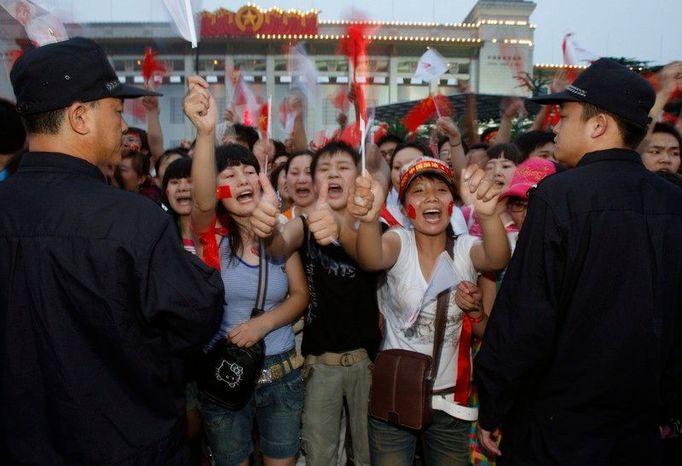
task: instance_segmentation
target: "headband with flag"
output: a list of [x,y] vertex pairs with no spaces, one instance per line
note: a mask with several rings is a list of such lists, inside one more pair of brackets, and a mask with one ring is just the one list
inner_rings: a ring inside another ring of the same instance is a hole
[[452,172],[447,164],[441,160],[429,157],[421,157],[404,167],[401,173],[399,187],[399,198],[402,203],[405,197],[406,191],[413,180],[420,175],[431,174],[435,175],[443,179],[448,185],[454,197],[454,188]]

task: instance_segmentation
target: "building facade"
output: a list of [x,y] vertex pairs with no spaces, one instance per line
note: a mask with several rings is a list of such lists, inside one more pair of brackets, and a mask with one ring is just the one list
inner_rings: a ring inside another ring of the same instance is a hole
[[[121,81],[127,83],[142,84],[141,66],[145,48],[152,47],[166,67],[166,74],[157,87],[165,96],[161,99],[161,121],[167,146],[176,145],[181,139],[193,137],[193,131],[183,114],[182,103],[187,77],[197,72],[207,79],[221,109],[234,103],[234,77],[236,69],[260,101],[272,100],[273,134],[275,138],[284,139],[285,130],[275,117],[280,104],[300,78],[292,74],[287,52],[289,46],[304,42],[307,55],[314,62],[317,82],[309,96],[306,126],[309,137],[323,129],[333,130],[338,111],[332,99],[343,89],[348,87],[354,73],[348,58],[338,52],[338,44],[352,22],[340,20],[319,20],[316,11],[283,11],[276,8],[265,10],[248,3],[236,11],[221,10],[202,13],[199,49],[192,49],[168,23],[94,23],[66,26],[70,36],[82,35],[98,41],[105,49]],[[467,83],[471,91],[484,94],[528,96],[529,90],[519,84],[519,75],[533,72],[533,34],[535,26],[528,21],[536,3],[522,0],[489,1],[479,0],[462,23],[370,22],[365,24],[371,31],[366,64],[359,75],[365,86],[368,107],[372,107],[420,99],[435,91],[449,96],[458,92],[458,83]],[[434,48],[448,61],[449,69],[438,81],[430,84],[413,78],[420,56],[430,47]],[[130,125],[145,127],[138,110],[131,102],[125,108]],[[11,27],[21,36],[20,26],[10,20],[1,25],[6,31],[3,37],[12,37]],[[12,95],[6,79],[0,86],[0,95]],[[5,40],[6,59],[11,55],[13,42]]]

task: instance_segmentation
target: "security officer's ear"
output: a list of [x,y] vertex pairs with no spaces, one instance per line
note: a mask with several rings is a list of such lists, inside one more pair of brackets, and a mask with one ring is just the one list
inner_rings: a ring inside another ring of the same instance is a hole
[[603,136],[607,131],[612,124],[617,128],[616,122],[605,113],[601,112],[591,118],[589,123],[591,126],[591,138],[597,138]]
[[66,123],[70,126],[71,130],[81,135],[89,134],[94,123],[94,110],[91,104],[77,101],[66,108]]

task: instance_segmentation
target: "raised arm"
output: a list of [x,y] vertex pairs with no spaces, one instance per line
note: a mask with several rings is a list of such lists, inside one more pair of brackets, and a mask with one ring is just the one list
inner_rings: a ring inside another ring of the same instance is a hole
[[[556,93],[564,91],[569,84],[568,77],[566,71],[562,69],[556,72],[550,85],[550,89],[551,93]],[[529,130],[534,130],[541,131],[545,130],[544,124],[547,114],[552,107],[548,105],[542,105]]]
[[676,61],[667,65],[658,73],[659,85],[659,89],[656,94],[655,102],[649,113],[653,123],[649,124],[647,135],[638,149],[639,153],[645,151],[651,135],[653,131],[654,123],[658,121],[664,108],[674,91],[678,89],[682,89],[682,61]]
[[445,134],[448,137],[450,146],[450,158],[454,176],[454,180],[459,180],[461,171],[465,168],[467,163],[465,153],[462,144],[462,136],[455,122],[449,117],[442,117],[437,120],[438,130]]
[[500,127],[494,139],[494,144],[509,143],[511,140],[512,122],[513,118],[522,116],[526,112],[523,100],[517,97],[509,98],[502,99],[502,111]]
[[480,138],[476,130],[475,122],[477,118],[477,108],[476,95],[472,93],[468,81],[464,80],[460,81],[458,79],[457,87],[458,91],[465,96],[465,104],[463,121],[464,135],[468,144],[474,144],[480,142]]
[[297,152],[305,151],[308,147],[308,141],[305,128],[304,117],[305,115],[303,101],[301,97],[297,96],[291,100],[291,109],[295,115],[292,135],[293,139],[294,151]]
[[163,135],[160,120],[160,110],[158,97],[154,96],[147,96],[142,98],[142,103],[145,109],[146,114],[148,142],[150,149],[151,166],[153,166],[164,151]]
[[214,148],[215,144],[215,128],[218,114],[216,103],[208,89],[208,83],[199,76],[191,76],[188,81],[188,92],[184,100],[184,109],[185,113],[197,130],[197,134],[191,173],[193,184],[193,206],[191,212],[191,219],[194,230],[200,234],[212,225],[217,200],[216,195],[216,172]]
[[349,253],[354,256],[363,269],[373,271],[385,270],[391,268],[397,261],[400,251],[400,240],[398,236],[389,232],[382,235],[379,219],[384,197],[381,185],[369,175],[356,177],[354,188],[350,190],[347,202],[349,213],[359,221],[359,227],[355,236],[355,250],[353,255],[352,244],[348,246],[349,241],[347,236],[344,243],[343,237],[346,230],[342,231],[342,243]]
[[509,243],[504,226],[500,217],[496,211],[497,203],[501,188],[495,184],[493,180],[486,179],[484,170],[474,167],[470,167],[464,171],[465,189],[475,196],[473,206],[479,218],[483,234],[483,241],[471,248],[470,255],[474,267],[480,271],[495,271],[500,270],[506,266],[510,257],[510,250]]

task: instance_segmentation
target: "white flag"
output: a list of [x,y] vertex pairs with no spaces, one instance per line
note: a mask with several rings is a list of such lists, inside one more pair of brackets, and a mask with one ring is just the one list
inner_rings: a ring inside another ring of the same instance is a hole
[[288,56],[289,66],[289,71],[294,79],[290,86],[293,89],[300,89],[304,94],[308,102],[314,102],[314,94],[317,85],[317,81],[319,74],[316,68],[314,60],[308,57],[302,42],[294,46],[290,47]]
[[415,79],[421,79],[421,80],[429,83],[441,76],[448,70],[448,65],[445,60],[434,48],[429,49],[423,54],[418,63],[417,69],[414,76]]
[[194,12],[191,0],[163,0],[182,37],[191,43],[193,48],[197,48],[197,35],[194,17]]
[[573,36],[573,33],[567,33],[564,37],[562,43],[562,48],[564,64],[569,65],[577,65],[583,63],[590,63],[600,58],[600,57],[585,49],[580,46]]
[[62,23],[61,19],[50,11],[28,0],[0,0],[0,5],[14,18],[23,26],[29,39],[38,47],[46,44],[60,42],[68,39],[68,36]]

